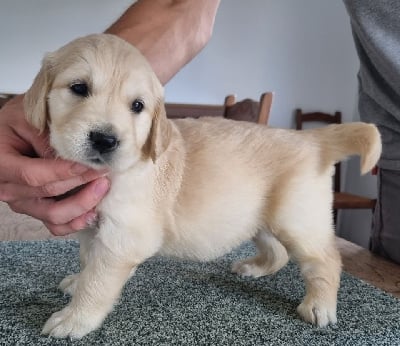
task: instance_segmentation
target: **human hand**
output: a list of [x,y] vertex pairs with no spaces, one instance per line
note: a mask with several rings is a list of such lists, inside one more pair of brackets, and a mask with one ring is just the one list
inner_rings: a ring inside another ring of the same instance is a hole
[[[94,222],[97,216],[94,209],[107,192],[110,184],[105,171],[96,171],[80,164],[60,159],[54,159],[54,154],[49,145],[47,133],[41,134],[26,121],[23,108],[23,96],[21,95],[11,100],[0,109],[0,200],[7,202],[13,211],[29,215],[41,220],[53,235],[65,235],[77,231]],[[54,198],[84,184],[88,184],[72,195],[60,200]]]

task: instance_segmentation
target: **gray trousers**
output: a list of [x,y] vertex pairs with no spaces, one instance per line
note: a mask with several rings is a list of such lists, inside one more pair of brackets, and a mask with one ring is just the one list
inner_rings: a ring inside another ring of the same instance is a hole
[[373,220],[372,234],[370,241],[370,250],[379,255],[387,258],[395,262],[400,263],[400,171],[395,170],[379,169],[378,174],[378,198]]

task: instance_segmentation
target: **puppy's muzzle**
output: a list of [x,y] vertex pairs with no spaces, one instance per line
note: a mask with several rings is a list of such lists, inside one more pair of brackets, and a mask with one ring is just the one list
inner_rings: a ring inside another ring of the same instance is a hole
[[113,132],[105,131],[90,131],[88,135],[88,139],[89,149],[87,152],[86,157],[91,163],[98,164],[109,164],[112,162],[116,149],[119,147],[120,143],[117,136]]
[[115,135],[111,134],[103,133],[104,132],[91,131],[89,134],[89,139],[92,150],[96,152],[101,155],[105,154],[109,154],[117,149],[119,145],[119,141]]

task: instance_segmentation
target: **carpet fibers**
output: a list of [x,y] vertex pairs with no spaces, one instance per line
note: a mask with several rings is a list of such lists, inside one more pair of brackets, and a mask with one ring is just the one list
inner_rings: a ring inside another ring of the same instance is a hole
[[291,263],[274,275],[258,279],[242,278],[230,273],[231,261],[253,254],[253,248],[248,244],[213,262],[201,263],[156,257],[145,262],[125,286],[121,299],[100,329],[79,340],[60,340],[40,335],[41,328],[51,313],[61,309],[70,299],[57,289],[58,284],[66,275],[79,271],[78,257],[79,245],[73,239],[29,242],[0,242],[0,345],[309,345],[400,345],[400,300],[393,297],[343,272],[338,301],[338,324],[324,328],[318,328],[301,321],[295,310],[304,295],[304,286],[297,265]]

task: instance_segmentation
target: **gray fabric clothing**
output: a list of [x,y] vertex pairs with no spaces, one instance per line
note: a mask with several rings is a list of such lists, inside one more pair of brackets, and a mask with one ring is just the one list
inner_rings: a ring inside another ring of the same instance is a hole
[[355,44],[360,59],[359,82],[359,108],[361,120],[377,124],[382,135],[383,151],[379,166],[386,169],[400,170],[400,0],[343,0],[350,16]]
[[377,203],[374,214],[373,223],[374,223],[373,227],[374,231],[370,240],[370,248],[373,252],[390,259],[400,264],[400,231],[399,227],[400,223],[400,215],[399,211],[400,203],[400,171],[393,170],[379,169],[378,178],[378,196]]
[[400,263],[400,0],[344,0],[351,22],[355,44],[360,60],[360,68],[358,76],[359,84],[359,110],[361,121],[375,123],[378,127],[382,137],[383,151],[379,162],[378,191],[377,203],[374,215],[370,247],[373,252]]

